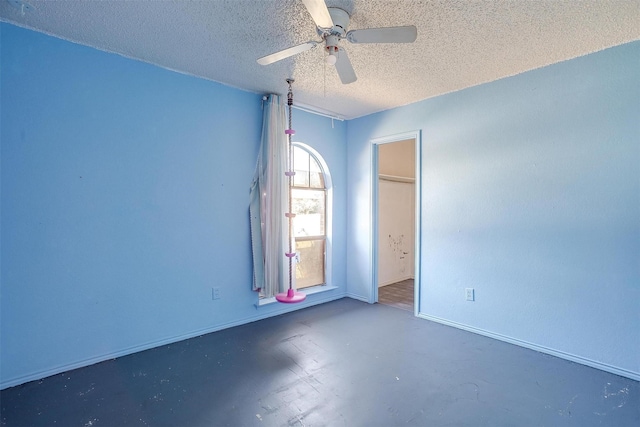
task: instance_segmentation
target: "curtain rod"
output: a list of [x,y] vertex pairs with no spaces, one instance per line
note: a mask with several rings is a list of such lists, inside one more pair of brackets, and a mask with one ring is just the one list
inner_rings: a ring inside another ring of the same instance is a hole
[[320,116],[329,118],[333,120],[344,121],[344,118],[328,113],[326,113],[319,111],[307,106],[298,104],[300,105],[293,105],[293,108],[306,112]]
[[[298,110],[324,117],[329,118],[333,120],[344,121],[345,119],[339,116],[331,114],[330,112],[324,112],[307,105],[303,104],[299,104],[297,105],[293,105],[292,107]],[[266,95],[261,98],[264,102],[268,99]]]

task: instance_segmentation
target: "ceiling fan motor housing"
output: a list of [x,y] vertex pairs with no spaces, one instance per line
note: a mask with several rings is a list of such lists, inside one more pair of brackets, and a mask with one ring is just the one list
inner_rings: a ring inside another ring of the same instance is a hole
[[350,19],[349,14],[345,11],[343,9],[331,7],[328,10],[334,25],[329,29],[317,28],[318,34],[325,40],[325,49],[331,54],[335,54],[338,50],[338,43],[342,38],[346,37],[346,32]]
[[342,9],[333,7],[328,8],[328,9],[334,25],[331,30],[331,34],[336,33],[343,37],[346,35],[346,31],[349,24],[350,18],[348,13]]
[[323,38],[323,39],[330,36],[335,36],[339,39],[346,37],[346,34],[350,19],[349,14],[342,9],[331,7],[333,8],[328,8],[331,18],[333,22],[333,27],[327,28],[317,27],[317,31],[319,36]]

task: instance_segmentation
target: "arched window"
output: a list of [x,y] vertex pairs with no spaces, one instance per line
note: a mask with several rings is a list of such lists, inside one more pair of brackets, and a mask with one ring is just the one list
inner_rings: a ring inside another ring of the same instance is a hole
[[293,222],[293,231],[297,256],[296,271],[296,288],[302,289],[314,286],[327,284],[328,245],[329,211],[329,192],[330,178],[324,162],[314,150],[302,143],[293,143],[293,152],[295,173],[293,186],[291,191],[293,211],[296,215]]

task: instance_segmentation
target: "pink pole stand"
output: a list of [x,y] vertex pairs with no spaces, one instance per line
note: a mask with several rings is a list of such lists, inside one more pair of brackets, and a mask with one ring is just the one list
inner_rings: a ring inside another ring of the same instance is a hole
[[295,134],[295,130],[293,129],[286,129],[284,134],[291,135]]
[[295,171],[287,171],[284,173],[286,174],[284,175],[288,177],[295,176]]
[[276,300],[282,303],[296,303],[304,301],[306,297],[304,293],[297,292],[290,288],[286,293],[282,293],[276,294]]

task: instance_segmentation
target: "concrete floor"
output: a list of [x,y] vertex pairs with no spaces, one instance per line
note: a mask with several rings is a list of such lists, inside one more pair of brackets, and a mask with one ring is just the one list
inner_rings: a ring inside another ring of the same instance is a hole
[[378,304],[370,305],[350,299],[341,300],[124,357],[1,391],[1,425],[7,426],[401,426],[640,426],[640,383],[635,381],[457,329],[416,318],[409,312]]

